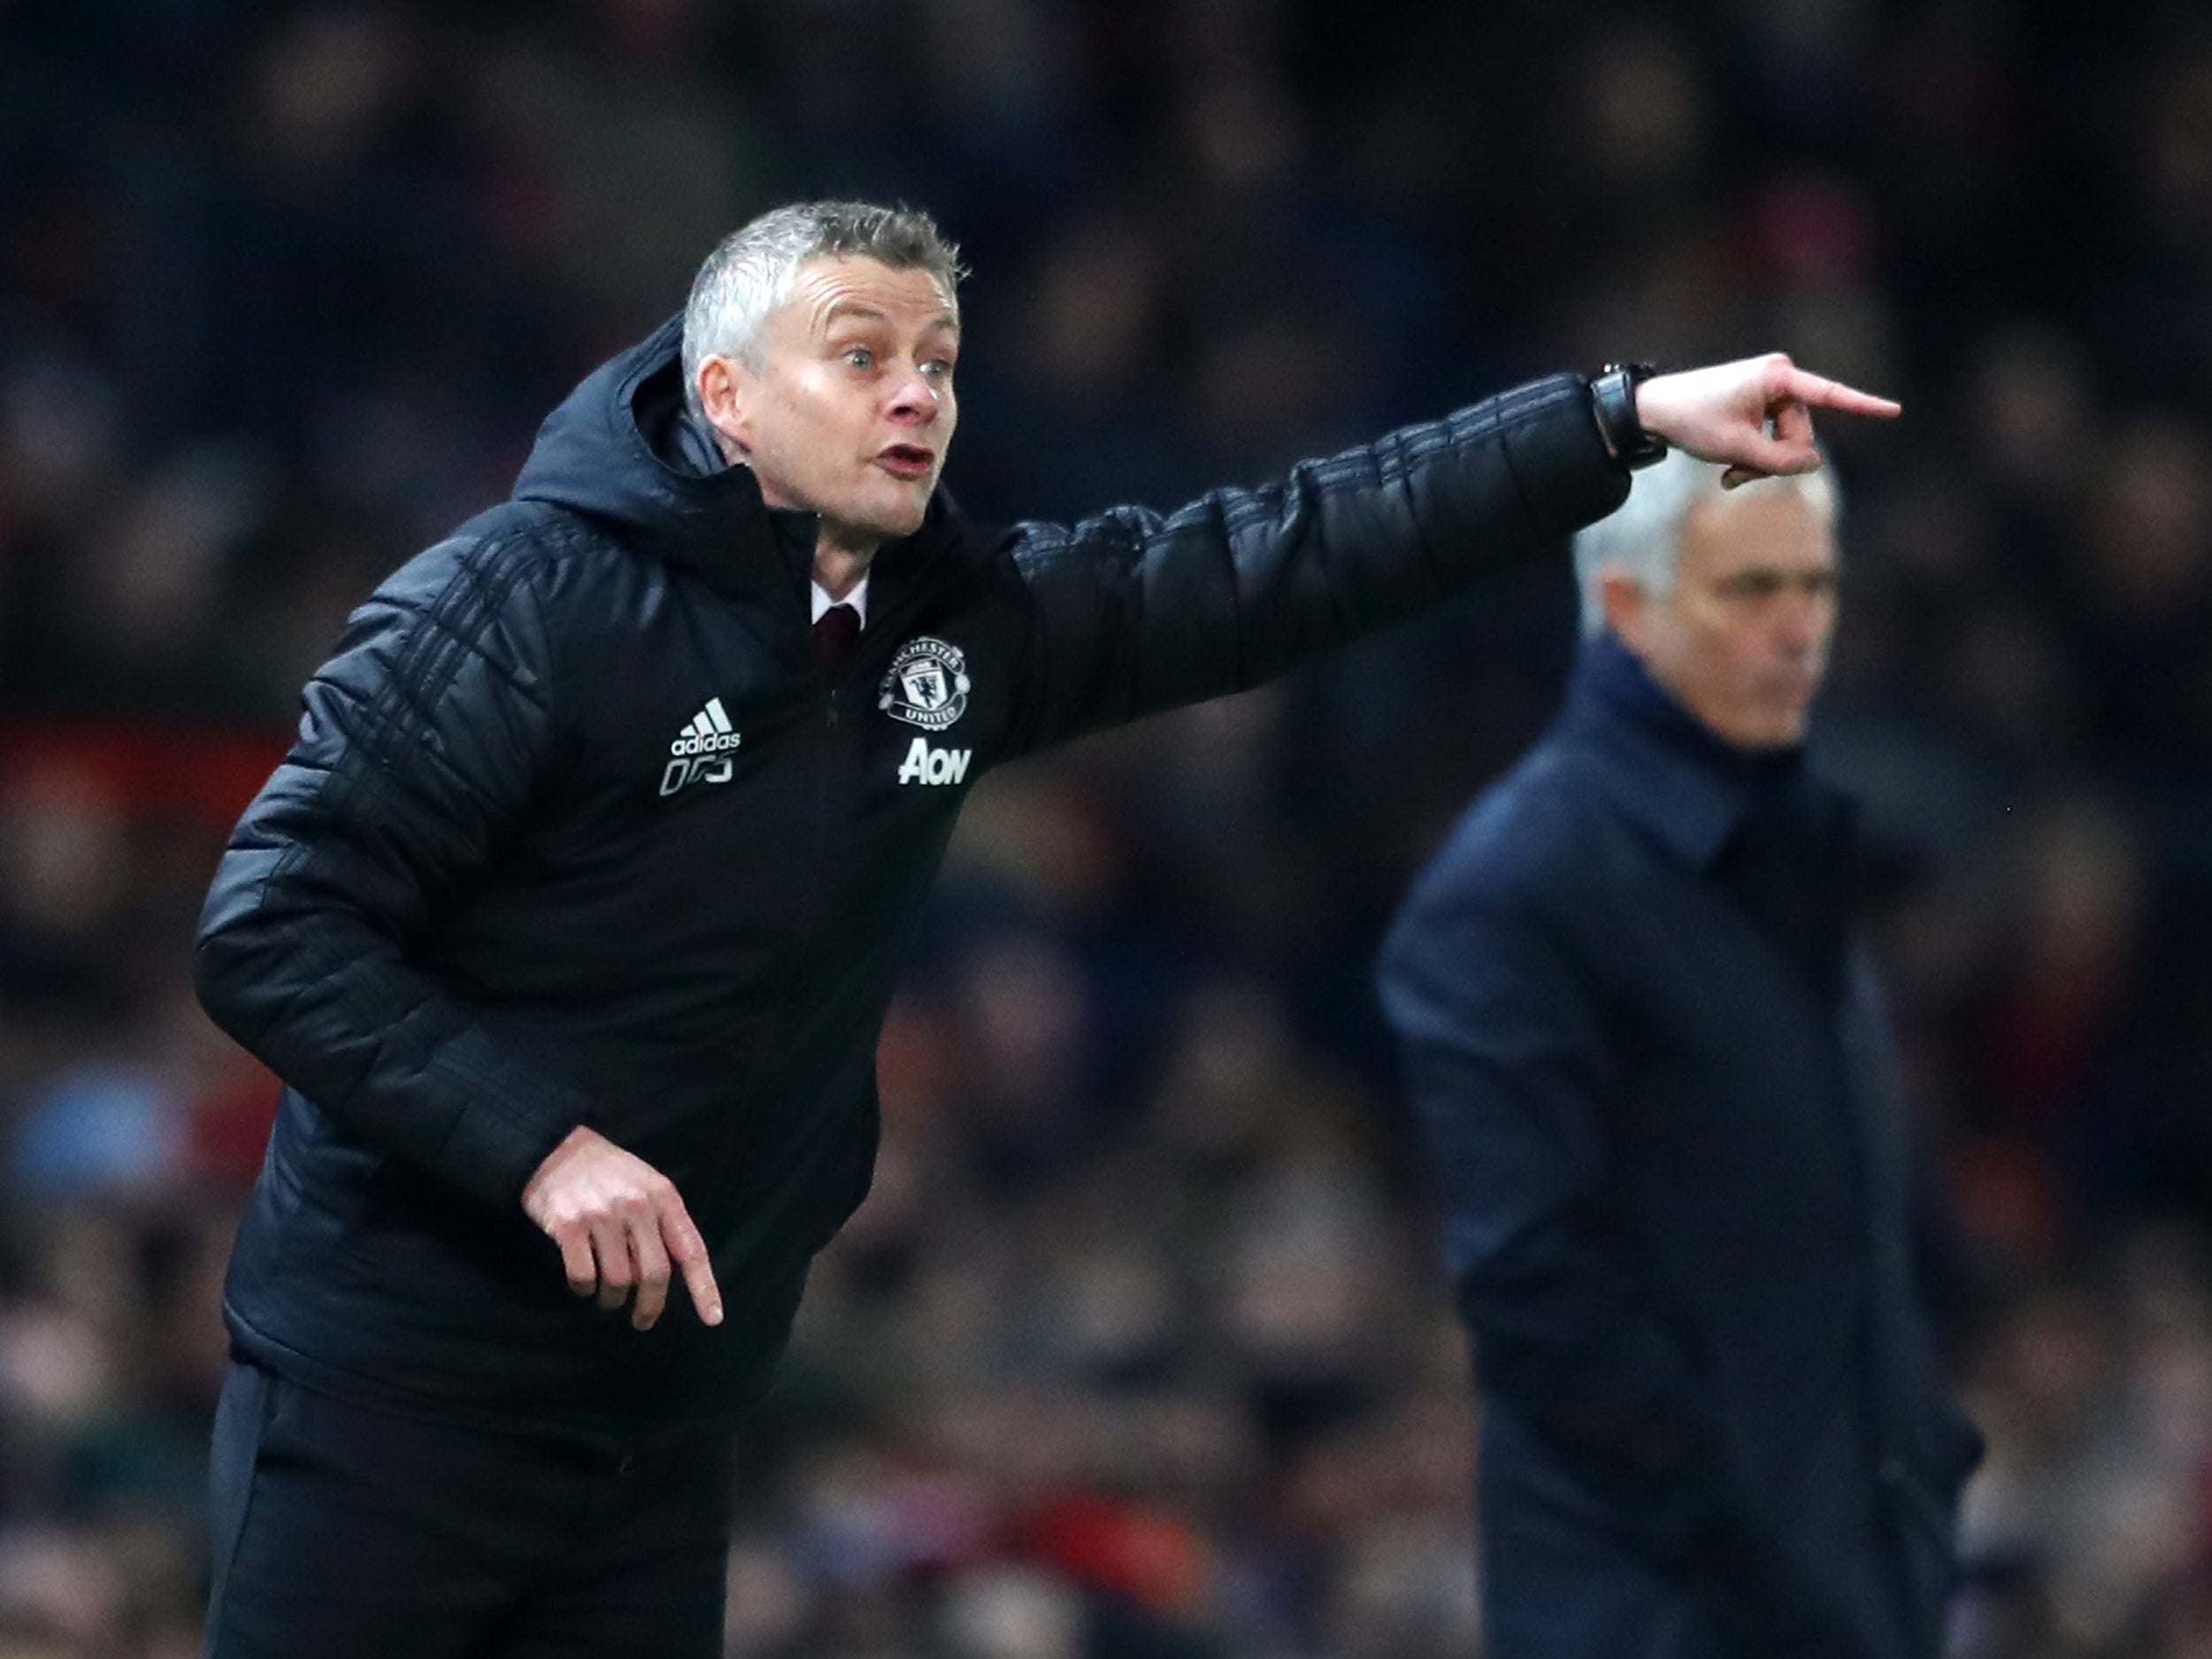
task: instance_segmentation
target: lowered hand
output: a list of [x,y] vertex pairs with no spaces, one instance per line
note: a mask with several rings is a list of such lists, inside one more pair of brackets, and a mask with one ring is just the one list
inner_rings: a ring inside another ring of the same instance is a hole
[[570,1133],[534,1172],[521,1195],[524,1211],[560,1247],[570,1289],[610,1310],[632,1303],[631,1322],[640,1331],[651,1328],[665,1308],[672,1274],[679,1271],[703,1324],[718,1325],[724,1312],[706,1248],[673,1183],[650,1165],[586,1126]]

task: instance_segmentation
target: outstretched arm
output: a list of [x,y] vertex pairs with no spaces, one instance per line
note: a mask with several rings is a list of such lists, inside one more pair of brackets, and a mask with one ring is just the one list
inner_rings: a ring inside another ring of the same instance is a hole
[[[1560,374],[1328,458],[1302,463],[1272,486],[1217,490],[1170,515],[1122,506],[1074,526],[1023,525],[1013,554],[1030,601],[1031,646],[1025,678],[1026,718],[1009,749],[1017,755],[1161,710],[1246,688],[1437,603],[1516,559],[1549,547],[1617,508],[1629,488],[1629,471],[1600,419],[1587,380]],[[1732,481],[1816,467],[1811,409],[1893,416],[1898,406],[1805,372],[1779,354],[1647,380],[1637,388],[1637,415],[1647,432],[1701,457],[1728,464]]]
[[1022,525],[1012,555],[1029,597],[1031,642],[1024,687],[1026,719],[1010,748],[1018,754],[1172,707],[1244,689],[1437,603],[1522,557],[1562,546],[1571,531],[1615,510],[1629,490],[1628,469],[1607,448],[1586,380],[1560,374],[1329,457],[1299,463],[1285,480],[1256,488],[1220,488],[1171,514],[1121,506],[1073,526]]

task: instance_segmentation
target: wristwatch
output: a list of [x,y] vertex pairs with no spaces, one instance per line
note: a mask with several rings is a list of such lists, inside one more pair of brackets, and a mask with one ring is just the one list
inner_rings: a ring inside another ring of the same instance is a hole
[[1667,443],[1645,431],[1636,410],[1636,388],[1658,372],[1652,364],[1640,362],[1607,364],[1590,382],[1597,423],[1610,455],[1632,470],[1653,464],[1667,454]]

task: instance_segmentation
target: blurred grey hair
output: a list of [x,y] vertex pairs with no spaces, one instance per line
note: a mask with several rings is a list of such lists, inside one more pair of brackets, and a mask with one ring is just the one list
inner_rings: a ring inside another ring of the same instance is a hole
[[763,359],[764,324],[770,314],[789,299],[799,269],[811,258],[842,257],[867,257],[894,269],[919,269],[928,273],[952,299],[964,273],[956,246],[946,240],[932,219],[920,211],[850,201],[826,201],[786,205],[764,213],[723,240],[706,258],[695,279],[685,311],[681,357],[686,404],[695,416],[703,414],[697,387],[698,371],[707,356],[737,357],[757,370]]
[[1680,560],[1682,525],[1692,510],[1704,501],[1755,492],[1792,491],[1801,495],[1834,526],[1840,511],[1840,495],[1824,450],[1824,465],[1813,472],[1754,480],[1725,493],[1720,484],[1727,468],[1674,449],[1658,462],[1634,473],[1629,499],[1615,513],[1581,530],[1573,540],[1573,560],[1581,598],[1582,631],[1586,637],[1594,637],[1605,628],[1601,580],[1607,569],[1620,569],[1654,597],[1664,597],[1673,588]]

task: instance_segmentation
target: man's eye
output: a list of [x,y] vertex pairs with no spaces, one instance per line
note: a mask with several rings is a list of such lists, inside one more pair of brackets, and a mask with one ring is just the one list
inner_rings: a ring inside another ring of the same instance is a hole
[[954,365],[950,360],[934,359],[922,365],[924,373],[935,379],[949,379],[953,373]]
[[867,348],[850,348],[843,354],[846,361],[856,369],[865,370],[872,367],[873,358],[872,354]]

